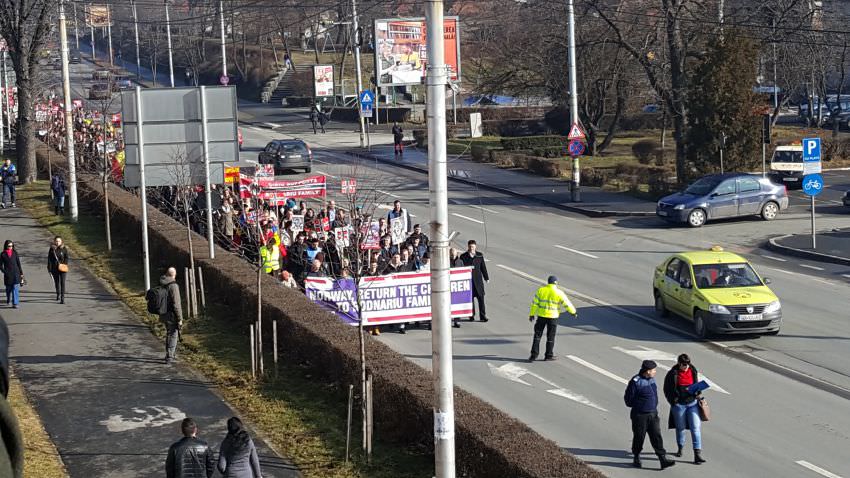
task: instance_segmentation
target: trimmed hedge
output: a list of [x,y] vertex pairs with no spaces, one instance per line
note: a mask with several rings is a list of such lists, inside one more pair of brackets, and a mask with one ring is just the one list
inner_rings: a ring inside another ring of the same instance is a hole
[[[455,388],[456,434],[456,459],[458,476],[487,478],[501,476],[516,478],[542,478],[561,477],[604,478],[602,474],[508,415],[465,391]],[[360,381],[358,336],[351,327],[340,322],[333,314],[310,302],[299,292],[278,286],[271,277],[264,276],[263,299],[264,325],[276,319],[278,323],[280,348],[283,352],[283,363],[305,364],[317,375],[343,385]],[[433,447],[433,385],[431,373],[407,360],[403,355],[366,336],[367,365],[373,376],[375,433],[383,439],[410,446]],[[220,249],[215,260],[208,259],[205,238],[194,235],[196,264],[202,267],[209,296],[214,297],[231,311],[235,330],[243,333],[256,314],[256,272],[241,258]],[[185,227],[154,208],[148,207],[151,260],[155,270],[175,265],[178,269],[189,264]],[[122,245],[138,248],[141,234],[141,207],[137,196],[110,184],[110,206],[113,230]],[[101,186],[97,176],[80,174],[78,178],[79,201],[98,211],[103,209]],[[45,145],[40,146],[36,159],[43,165],[46,158]],[[57,153],[53,168],[63,169]],[[268,326],[263,334],[271,334]]]
[[528,150],[532,150],[536,148],[545,148],[557,146],[562,148],[566,148],[568,144],[568,140],[565,136],[549,135],[544,136],[530,136],[510,138],[502,138],[501,143],[503,148],[508,151]]

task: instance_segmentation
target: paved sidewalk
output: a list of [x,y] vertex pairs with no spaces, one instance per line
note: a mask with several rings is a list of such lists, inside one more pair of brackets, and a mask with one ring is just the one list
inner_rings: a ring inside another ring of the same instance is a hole
[[769,240],[768,247],[774,250],[791,255],[829,263],[850,265],[850,228],[825,232],[819,232],[816,237],[817,249],[812,249],[811,234],[795,234],[776,237]]
[[[201,437],[217,449],[226,433],[226,419],[236,414],[218,395],[213,386],[179,363],[171,368],[163,364],[164,347],[120,300],[76,260],[72,251],[65,306],[56,303],[52,279],[46,271],[46,258],[51,235],[22,209],[0,210],[1,238],[15,241],[28,283],[22,290],[20,309],[0,306],[0,314],[9,326],[11,338],[10,362],[32,400],[71,477],[90,478],[118,477],[123,478],[164,476],[164,462],[168,447],[180,437],[179,423],[186,415],[195,418],[199,425]],[[299,476],[296,470],[255,436],[265,477],[293,478]]]

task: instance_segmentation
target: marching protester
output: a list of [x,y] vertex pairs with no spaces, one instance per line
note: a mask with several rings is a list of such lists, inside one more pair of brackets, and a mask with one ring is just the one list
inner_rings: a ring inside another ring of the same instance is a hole
[[546,348],[544,358],[546,362],[556,360],[554,353],[554,346],[558,320],[563,309],[577,318],[577,311],[565,293],[557,287],[558,279],[554,276],[548,276],[547,285],[540,287],[535,294],[530,310],[529,319],[530,323],[536,319],[534,327],[534,335],[529,362],[535,361],[539,354],[539,344],[545,328],[547,336]]
[[61,174],[57,172],[52,175],[50,186],[54,201],[54,205],[55,215],[64,215],[64,205],[66,190],[65,181]]
[[411,232],[411,220],[409,212],[406,209],[402,208],[401,204],[399,200],[395,200],[393,204],[393,209],[389,212],[387,216],[387,220],[391,227],[393,219],[401,218],[403,226],[403,231],[407,234]]
[[488,320],[486,313],[484,298],[485,293],[484,286],[485,282],[489,282],[489,276],[487,271],[486,264],[483,254],[477,250],[477,244],[475,240],[468,240],[468,250],[461,255],[460,259],[464,266],[472,267],[473,303],[473,316],[470,317],[470,321],[474,320],[475,308],[476,301],[478,305],[478,314],[481,322],[487,322]]
[[19,304],[20,288],[25,281],[19,256],[14,247],[14,243],[10,240],[6,240],[4,244],[3,250],[0,254],[0,270],[3,274],[6,294],[6,305],[11,304],[13,308],[18,308]]
[[61,237],[56,236],[48,251],[47,262],[47,269],[53,279],[56,293],[56,300],[63,304],[65,303],[65,298],[66,276],[69,270],[69,255],[66,247]]
[[146,295],[148,303],[148,311],[159,315],[159,319],[166,329],[166,351],[165,364],[172,365],[176,357],[176,350],[180,332],[183,326],[182,305],[179,286],[176,282],[177,270],[171,266],[160,279],[159,286],[150,290]]
[[658,403],[657,385],[655,381],[657,370],[657,364],[651,360],[643,360],[639,373],[631,378],[625,391],[624,398],[625,405],[631,409],[630,416],[632,424],[633,438],[632,443],[633,467],[642,468],[641,455],[646,435],[649,435],[651,445],[659,459],[662,470],[675,465],[675,461],[668,459],[663,444],[663,440],[660,429],[660,422],[657,409]]
[[[318,134],[317,128],[319,121],[319,115],[320,113],[315,103],[311,108],[309,115],[309,118],[311,122],[314,134]],[[324,128],[322,128],[322,132],[324,133]]]
[[694,464],[701,464],[706,461],[701,455],[702,442],[701,437],[701,421],[698,400],[700,392],[693,393],[688,389],[699,382],[699,376],[697,370],[691,363],[690,357],[686,354],[680,354],[677,359],[677,364],[672,367],[665,376],[663,391],[666,398],[671,407],[668,423],[668,428],[676,430],[676,439],[678,448],[675,456],[681,458],[686,436],[686,430],[690,431],[694,453]]
[[224,478],[262,478],[259,460],[255,445],[240,419],[235,416],[227,420],[227,434],[220,446],[218,469]]
[[404,135],[402,127],[396,122],[393,123],[392,131],[394,142],[394,156],[397,158],[403,155],[403,141]]
[[167,455],[165,467],[166,471],[166,478],[211,478],[215,471],[215,460],[213,452],[205,441],[197,438],[198,428],[193,418],[184,418],[181,423],[182,438],[170,446]]
[[7,192],[10,199],[10,205],[12,208],[16,207],[16,194],[15,185],[17,178],[17,168],[12,164],[10,159],[6,158],[3,165],[0,168],[0,182],[2,182],[2,202],[0,202],[0,208],[5,208],[7,201]]
[[282,270],[280,274],[280,284],[286,287],[289,288],[297,289],[298,285],[290,272],[286,270]]

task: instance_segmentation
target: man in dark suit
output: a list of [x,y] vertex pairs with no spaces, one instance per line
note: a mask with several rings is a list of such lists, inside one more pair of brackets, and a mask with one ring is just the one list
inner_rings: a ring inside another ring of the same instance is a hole
[[489,278],[484,257],[482,253],[477,251],[477,244],[475,240],[468,240],[468,250],[459,257],[465,267],[472,267],[473,303],[473,316],[469,318],[474,321],[475,307],[475,303],[477,300],[479,313],[479,319],[483,322],[487,322],[487,320],[484,298],[485,293],[484,286],[485,282],[489,282]]

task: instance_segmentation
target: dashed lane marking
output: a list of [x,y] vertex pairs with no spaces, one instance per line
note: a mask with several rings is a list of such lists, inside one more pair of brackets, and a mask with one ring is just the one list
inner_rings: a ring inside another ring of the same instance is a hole
[[594,371],[623,384],[627,384],[628,380],[604,369],[573,355],[567,355],[567,358],[588,368]]
[[816,266],[814,266],[806,264],[799,264],[800,267],[802,267],[814,270],[823,271],[824,269],[824,268]]
[[594,255],[577,250],[573,249],[560,245],[554,245],[554,247],[573,253],[594,259],[599,259],[599,257]]
[[328,177],[336,179],[338,179],[338,177],[322,171],[318,170],[316,170],[316,173],[321,174]]
[[375,191],[377,192],[391,197],[398,198],[400,199],[400,197],[392,193],[381,190],[376,189]]
[[787,262],[787,259],[777,257],[773,256],[765,255],[761,255],[761,257],[772,260],[777,261],[783,262]]
[[474,205],[470,205],[468,206],[477,209],[493,214],[499,214],[499,212],[483,207]]
[[809,462],[804,460],[799,460],[795,463],[814,472],[822,476],[829,478],[842,478],[841,476],[824,469]]
[[842,274],[843,277],[850,279],[850,274]]
[[452,215],[470,221],[480,224],[484,224],[484,222],[477,219],[472,218],[456,213],[452,213]]
[[835,285],[834,283],[829,281],[808,275],[776,268],[766,266],[763,268],[775,271],[784,273],[790,275],[800,276],[804,277],[808,280],[814,281],[828,285]]

